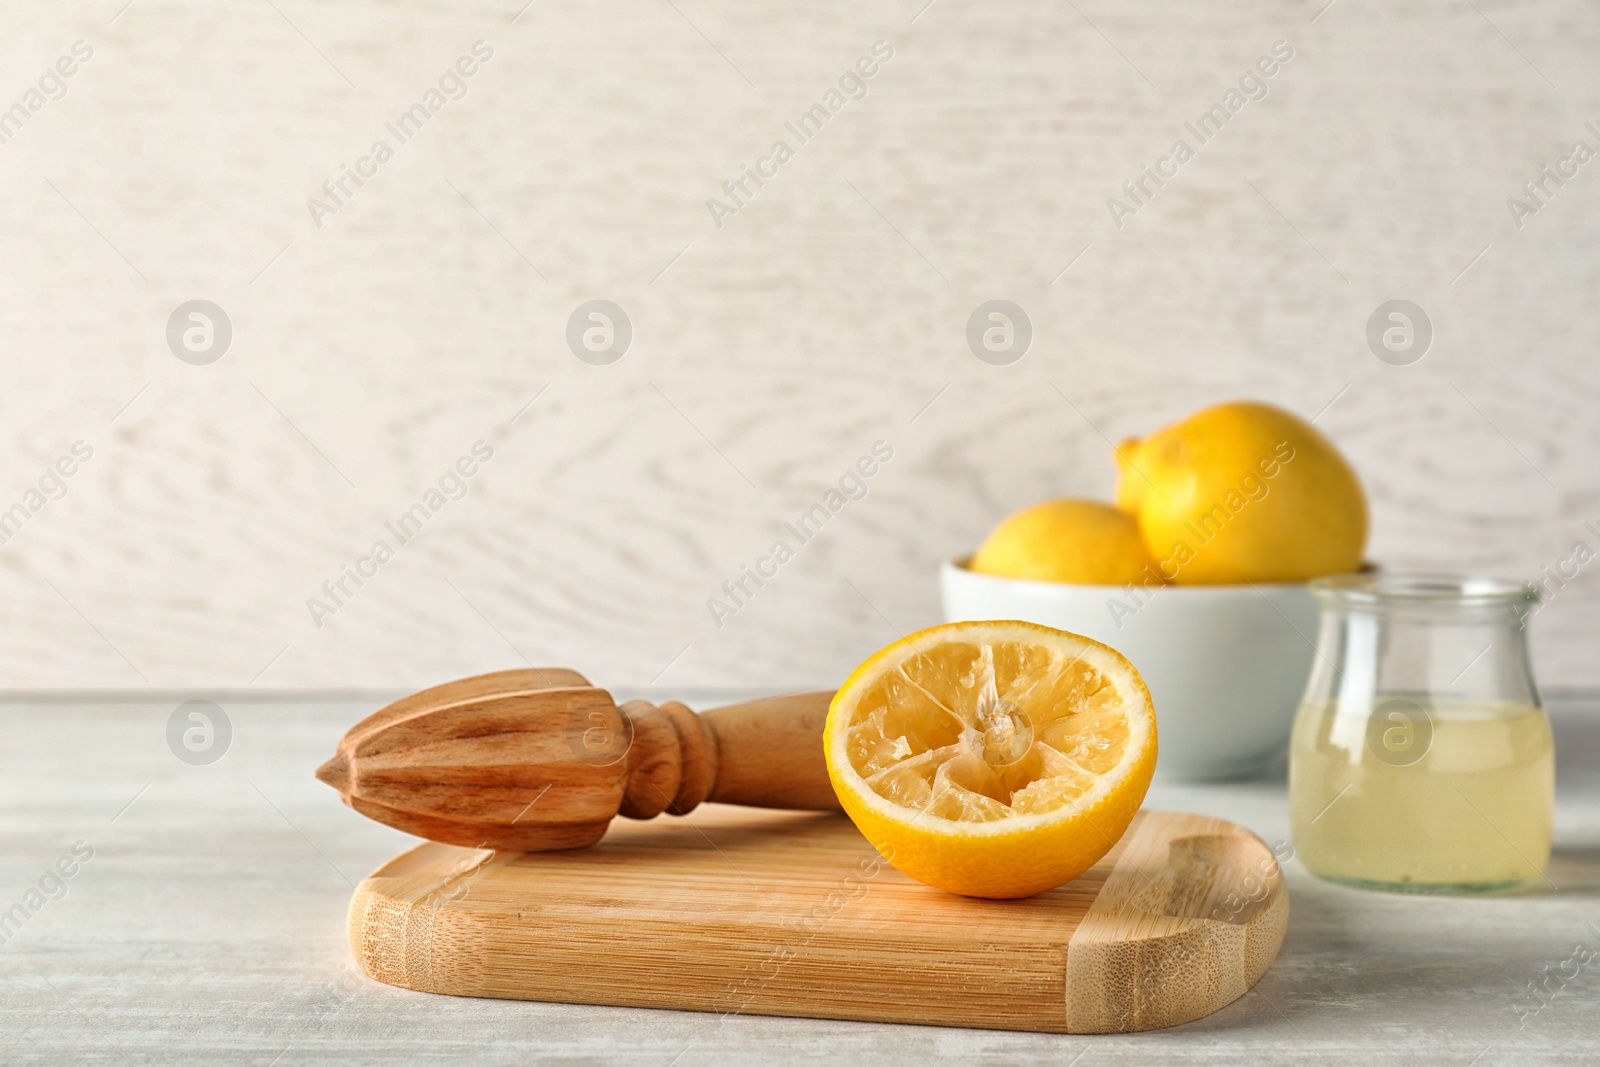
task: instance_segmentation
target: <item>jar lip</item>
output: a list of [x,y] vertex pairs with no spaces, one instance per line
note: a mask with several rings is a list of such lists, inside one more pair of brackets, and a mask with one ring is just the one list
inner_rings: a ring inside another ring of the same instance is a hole
[[1363,604],[1392,603],[1442,603],[1475,605],[1535,603],[1540,599],[1538,588],[1531,584],[1492,577],[1439,573],[1396,573],[1369,571],[1316,579],[1309,583],[1310,590],[1319,600]]

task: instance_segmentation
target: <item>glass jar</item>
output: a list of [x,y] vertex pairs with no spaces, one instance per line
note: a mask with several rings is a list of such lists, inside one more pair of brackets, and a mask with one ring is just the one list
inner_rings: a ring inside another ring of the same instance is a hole
[[1365,573],[1311,582],[1320,610],[1317,653],[1292,733],[1289,773],[1292,832],[1297,855],[1311,871],[1329,880],[1369,888],[1426,893],[1480,892],[1517,888],[1539,879],[1550,857],[1555,763],[1550,727],[1531,676],[1523,624],[1538,596],[1531,587],[1487,579]]

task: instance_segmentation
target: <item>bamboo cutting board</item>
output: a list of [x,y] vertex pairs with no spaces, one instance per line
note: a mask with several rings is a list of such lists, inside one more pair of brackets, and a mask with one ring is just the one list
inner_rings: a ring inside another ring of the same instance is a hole
[[1288,915],[1287,891],[1272,852],[1250,832],[1217,818],[1157,811],[1142,812],[1111,854],[1074,882],[1031,899],[999,902],[958,897],[913,881],[884,863],[849,821],[838,815],[764,811],[713,805],[682,819],[617,825],[597,846],[563,852],[503,853],[426,843],[381,866],[356,889],[349,911],[350,943],[364,971],[379,981],[421,991],[467,996],[1076,1033],[1132,1031],[1170,1026],[1205,1016],[1241,996],[1267,970],[1282,942]]

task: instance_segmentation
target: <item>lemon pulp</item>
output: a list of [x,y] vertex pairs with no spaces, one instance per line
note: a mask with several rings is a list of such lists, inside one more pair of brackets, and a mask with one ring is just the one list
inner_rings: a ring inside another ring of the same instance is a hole
[[1129,739],[1129,725],[1117,686],[1080,655],[1028,641],[1002,640],[990,643],[950,641],[911,656],[883,674],[861,696],[845,742],[849,763],[873,792],[889,802],[927,815],[960,822],[988,822],[1055,811],[1081,798],[1122,761]]

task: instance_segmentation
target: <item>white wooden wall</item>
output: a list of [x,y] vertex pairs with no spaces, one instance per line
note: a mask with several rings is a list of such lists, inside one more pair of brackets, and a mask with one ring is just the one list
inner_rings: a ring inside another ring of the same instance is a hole
[[[939,620],[934,570],[1012,509],[1050,495],[1110,493],[1109,439],[1144,432],[1214,400],[1255,396],[1315,417],[1360,468],[1375,507],[1371,556],[1385,564],[1532,576],[1600,533],[1600,368],[1600,162],[1589,163],[1519,228],[1506,201],[1581,140],[1600,150],[1600,13],[1580,0],[1208,3],[622,0],[607,3],[102,0],[0,7],[0,109],[19,101],[79,39],[94,53],[0,148],[0,511],[18,501],[79,440],[94,453],[0,549],[0,687],[407,686],[529,660],[578,667],[603,684],[826,686],[896,633]],[[894,451],[869,484],[739,612],[716,627],[706,603],[880,439]],[[1106,204],[1280,40],[1294,58],[1120,230]],[[1539,674],[1547,686],[1599,685],[1600,564],[1588,564],[1535,622]],[[319,629],[306,605],[480,439],[494,458]],[[1035,328],[1031,350],[1009,367],[980,363],[963,339],[970,311],[995,297],[1021,304]],[[1393,297],[1421,304],[1437,334],[1420,363],[1386,365],[1365,344],[1367,316]],[[580,362],[564,342],[568,315],[588,299],[613,300],[633,322],[632,347],[610,366]],[[193,298],[220,304],[234,326],[230,349],[210,366],[180,362],[165,341],[168,315]],[[384,130],[480,40],[494,53],[415,137],[402,145]],[[808,144],[785,130],[881,40],[894,55]],[[718,229],[705,202],[783,137],[795,156]],[[394,156],[319,227],[306,202],[382,137]]]

